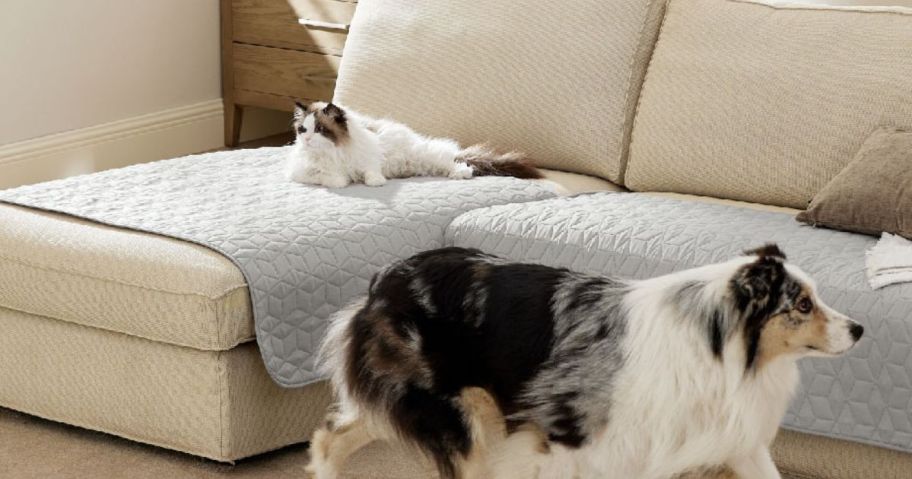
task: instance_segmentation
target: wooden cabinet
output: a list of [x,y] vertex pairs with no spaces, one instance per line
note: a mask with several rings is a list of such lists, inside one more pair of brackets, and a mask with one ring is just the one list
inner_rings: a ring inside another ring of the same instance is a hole
[[331,99],[348,28],[357,3],[353,1],[335,0],[221,0],[222,88],[225,112],[225,142],[228,147],[237,145],[244,106],[255,106],[292,112],[294,99],[314,101]]

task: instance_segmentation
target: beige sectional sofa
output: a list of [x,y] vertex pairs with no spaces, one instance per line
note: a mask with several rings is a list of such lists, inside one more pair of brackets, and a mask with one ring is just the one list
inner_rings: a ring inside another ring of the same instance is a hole
[[[634,0],[562,2],[494,2],[415,0],[361,0],[335,93],[340,101],[367,113],[393,116],[424,132],[521,149],[535,156],[565,193],[619,191],[675,192],[687,201],[723,201],[751,208],[798,209],[847,162],[869,132],[882,124],[912,128],[912,59],[895,57],[912,46],[912,12],[900,9],[834,9],[768,5],[744,0],[671,0]],[[8,205],[0,205],[0,358],[0,406],[221,461],[230,461],[306,440],[322,416],[330,397],[326,384],[283,390],[269,379],[256,348],[249,296],[242,274],[228,258],[195,244]],[[809,477],[830,478],[912,477],[912,454],[785,431],[773,447],[781,469]],[[750,36],[759,23],[766,37]],[[847,73],[854,61],[866,68]]]

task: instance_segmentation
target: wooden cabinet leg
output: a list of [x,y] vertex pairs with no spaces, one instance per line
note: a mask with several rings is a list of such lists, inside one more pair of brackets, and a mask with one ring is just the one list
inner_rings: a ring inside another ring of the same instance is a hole
[[243,115],[243,111],[241,107],[235,104],[226,102],[224,106],[224,141],[226,147],[234,147],[238,145],[239,141],[241,124]]

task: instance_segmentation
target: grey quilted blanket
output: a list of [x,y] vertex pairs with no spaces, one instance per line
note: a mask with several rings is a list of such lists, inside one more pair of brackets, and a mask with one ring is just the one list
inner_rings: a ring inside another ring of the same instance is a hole
[[459,214],[484,206],[542,199],[555,195],[546,184],[506,178],[480,178],[464,181],[429,178],[393,181],[381,188],[353,186],[335,191],[288,182],[281,175],[286,148],[268,148],[206,154],[140,165],[0,192],[0,201],[69,214],[107,224],[165,235],[198,243],[220,252],[234,261],[245,275],[251,295],[258,343],[268,371],[281,386],[303,386],[320,378],[315,371],[315,354],[329,315],[354,297],[365,292],[371,276],[383,265],[427,249],[443,246],[445,228]]
[[633,194],[595,194],[516,205],[504,205],[476,210],[458,217],[447,230],[447,244],[476,248],[517,260],[532,261],[594,273],[634,278],[645,278],[727,259],[747,248],[768,241],[778,242],[793,261],[814,277],[825,302],[865,324],[865,338],[845,356],[832,359],[805,359],[800,362],[802,385],[784,420],[784,426],[792,429],[912,452],[912,284],[893,285],[874,292],[865,280],[864,252],[877,240],[872,237],[816,228],[797,223],[791,215]]

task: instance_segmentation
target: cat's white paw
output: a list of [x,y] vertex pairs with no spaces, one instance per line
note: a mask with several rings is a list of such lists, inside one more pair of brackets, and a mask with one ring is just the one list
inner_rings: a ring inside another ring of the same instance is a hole
[[315,176],[300,174],[293,174],[295,175],[290,175],[290,179],[295,182],[303,184],[319,185],[322,184],[321,180],[319,176]]
[[324,176],[322,180],[323,185],[329,188],[343,188],[349,185],[350,181],[347,177],[340,175],[333,175],[329,176]]
[[317,473],[315,466],[314,465],[312,461],[311,463],[306,466],[305,467],[304,471],[306,475],[305,477],[309,479],[315,477]]
[[299,183],[308,184],[320,184],[320,175],[314,173],[311,169],[303,167],[293,162],[289,162],[289,164],[285,171],[285,176],[288,180]]
[[387,180],[382,174],[373,172],[366,172],[364,175],[364,184],[368,186],[381,186],[385,184]]
[[327,464],[317,465],[312,461],[305,469],[306,479],[337,479],[339,474],[336,470]]
[[453,179],[469,179],[473,177],[473,169],[469,165],[462,163],[455,164],[453,169],[448,176]]

